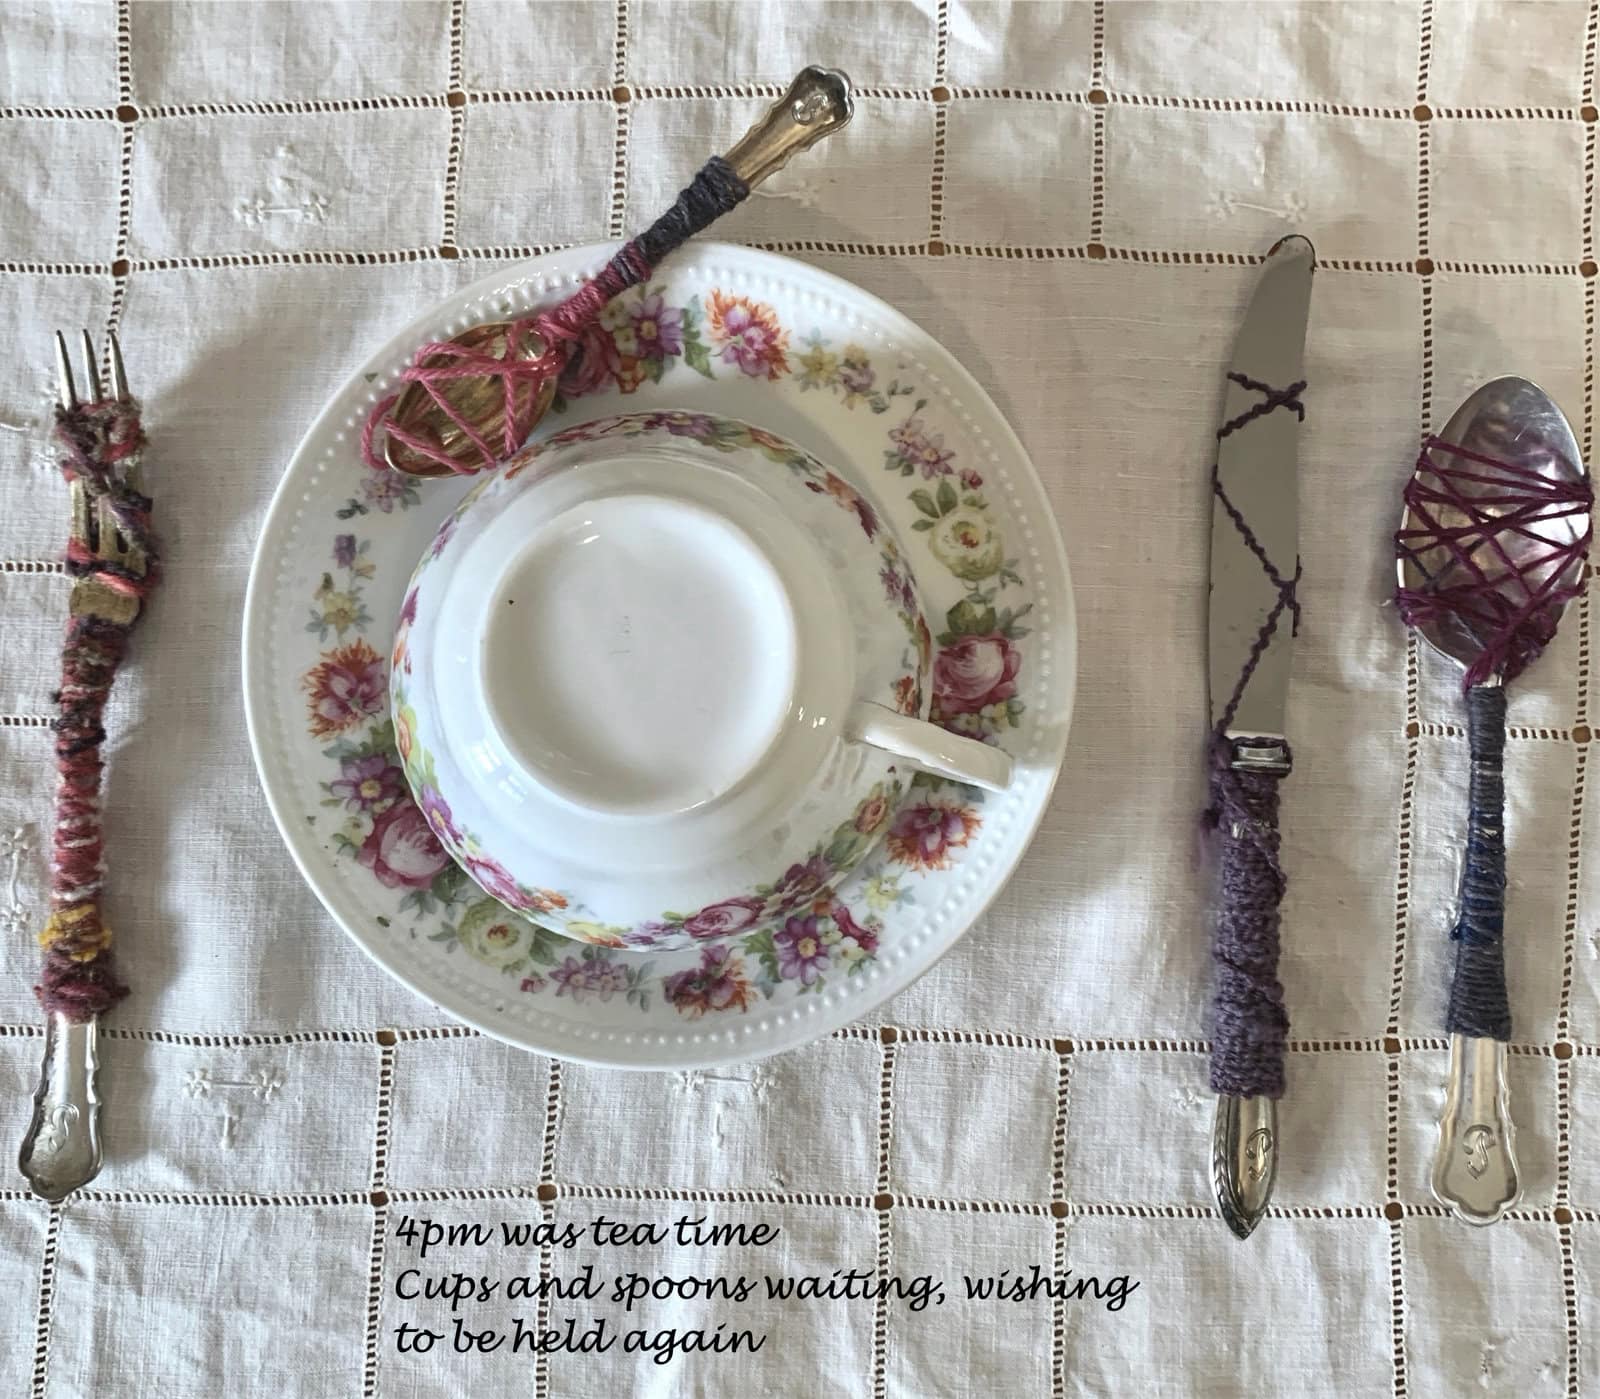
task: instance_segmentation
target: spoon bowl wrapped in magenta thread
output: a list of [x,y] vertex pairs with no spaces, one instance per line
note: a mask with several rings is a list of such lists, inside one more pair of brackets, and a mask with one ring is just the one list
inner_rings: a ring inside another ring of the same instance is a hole
[[1558,406],[1536,384],[1506,376],[1480,387],[1423,447],[1405,494],[1405,515],[1396,538],[1400,614],[1430,646],[1462,667],[1471,760],[1468,827],[1458,919],[1452,932],[1457,954],[1446,1013],[1452,1060],[1431,1181],[1434,1195],[1468,1223],[1489,1224],[1513,1207],[1521,1193],[1505,1073],[1505,1051],[1512,1023],[1504,960],[1506,860],[1503,769],[1507,702],[1505,685],[1534,662],[1554,637],[1566,605],[1582,591],[1591,536],[1592,490],[1572,428]]
[[1579,593],[1589,544],[1592,492],[1573,431],[1558,406],[1537,386],[1522,378],[1502,377],[1482,386],[1461,405],[1441,432],[1426,443],[1405,494],[1406,514],[1397,538],[1400,614],[1433,648],[1464,667],[1464,688],[1516,679],[1553,638],[1566,604]]

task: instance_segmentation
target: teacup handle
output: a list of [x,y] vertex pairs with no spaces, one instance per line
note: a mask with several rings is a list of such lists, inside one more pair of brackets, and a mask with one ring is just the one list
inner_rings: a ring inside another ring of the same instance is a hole
[[847,737],[904,758],[914,766],[952,780],[993,791],[1004,791],[1011,782],[1014,766],[1012,758],[1001,749],[950,732],[930,722],[910,717],[873,702],[859,702],[851,709],[846,726]]

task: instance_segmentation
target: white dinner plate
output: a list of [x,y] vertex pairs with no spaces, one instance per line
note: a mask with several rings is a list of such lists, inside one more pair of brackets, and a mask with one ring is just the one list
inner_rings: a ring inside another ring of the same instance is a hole
[[329,403],[296,451],[271,505],[251,568],[244,629],[244,693],[253,752],[273,815],[299,868],[331,915],[386,971],[454,1016],[508,1042],[567,1059],[642,1070],[703,1067],[774,1053],[822,1035],[874,1008],[922,974],[970,928],[1016,867],[1043,815],[1064,753],[1074,689],[1077,630],[1067,560],[1046,496],[1021,444],[985,393],[938,342],[889,306],[839,278],[777,255],[716,243],[691,243],[656,276],[609,307],[585,350],[578,383],[545,419],[543,433],[631,408],[703,411],[757,422],[829,461],[852,462],[910,552],[936,638],[935,703],[952,728],[996,741],[1017,759],[1016,781],[1001,795],[920,779],[898,809],[885,844],[826,901],[774,930],[740,932],[680,951],[641,953],[579,944],[511,916],[446,860],[399,777],[386,689],[389,646],[412,568],[468,482],[416,481],[363,467],[357,447],[362,421],[420,344],[558,300],[604,264],[614,245],[565,250],[498,272],[459,293],[395,337]]

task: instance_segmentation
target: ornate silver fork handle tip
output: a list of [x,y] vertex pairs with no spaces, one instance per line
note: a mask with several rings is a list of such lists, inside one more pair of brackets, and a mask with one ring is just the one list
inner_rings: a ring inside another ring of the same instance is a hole
[[102,1166],[102,1147],[99,1131],[100,1101],[97,1084],[97,1019],[74,1023],[58,1012],[47,1020],[43,1069],[35,1095],[32,1119],[19,1154],[19,1167],[35,1194],[51,1202],[59,1201],[94,1178]]

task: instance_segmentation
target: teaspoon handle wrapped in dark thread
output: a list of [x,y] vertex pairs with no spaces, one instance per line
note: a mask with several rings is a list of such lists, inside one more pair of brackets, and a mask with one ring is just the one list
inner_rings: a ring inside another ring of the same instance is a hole
[[1504,958],[1504,929],[1506,870],[1503,761],[1506,736],[1506,689],[1499,684],[1474,687],[1466,693],[1471,761],[1467,836],[1459,915],[1451,936],[1457,944],[1455,969],[1450,989],[1446,1028],[1451,1033],[1508,1041],[1512,1032]]

